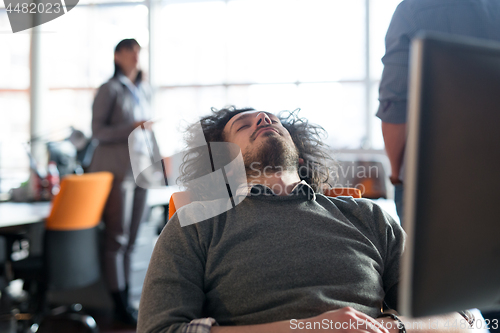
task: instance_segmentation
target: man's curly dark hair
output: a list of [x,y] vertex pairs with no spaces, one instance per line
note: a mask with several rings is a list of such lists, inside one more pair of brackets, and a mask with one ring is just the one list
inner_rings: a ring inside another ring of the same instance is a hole
[[[277,116],[288,131],[299,153],[299,157],[305,161],[298,167],[299,178],[306,181],[316,192],[323,192],[323,187],[333,183],[336,172],[336,166],[328,151],[328,146],[321,140],[322,136],[326,137],[326,132],[321,126],[309,123],[307,119],[299,117],[300,108],[293,111],[281,111]],[[184,156],[179,179],[183,183],[188,185],[190,181],[206,175],[215,170],[201,161],[207,161],[209,150],[204,147],[193,148],[201,141],[196,136],[196,130],[200,126],[196,123],[191,125],[187,128],[185,138],[187,146],[187,152]],[[252,108],[238,108],[231,106],[219,110],[212,108],[212,113],[200,119],[201,128],[206,142],[225,142],[223,130],[229,120],[239,113],[256,110]],[[217,157],[212,156],[212,161]]]

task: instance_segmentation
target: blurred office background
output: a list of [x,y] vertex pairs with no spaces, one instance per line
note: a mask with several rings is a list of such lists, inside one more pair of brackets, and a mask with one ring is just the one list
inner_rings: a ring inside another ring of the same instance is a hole
[[[96,89],[113,74],[113,48],[122,38],[136,38],[142,47],[141,64],[154,90],[154,111],[157,118],[166,119],[161,139],[173,142],[179,142],[178,130],[185,122],[207,113],[211,107],[220,108],[227,105],[248,106],[273,112],[302,108],[301,115],[323,126],[328,132],[327,142],[338,151],[383,154],[383,141],[378,118],[374,116],[377,108],[378,86],[382,70],[381,58],[384,53],[384,39],[392,14],[400,0],[225,0],[220,1],[190,0],[137,1],[81,0],[77,6],[66,14],[39,27],[12,34],[4,3],[0,2],[0,192],[4,192],[26,180],[29,175],[29,161],[23,145],[30,140],[30,132],[48,142],[67,138],[70,125],[91,136],[91,106]],[[35,106],[30,89],[39,91]],[[30,116],[36,111],[36,120]]]

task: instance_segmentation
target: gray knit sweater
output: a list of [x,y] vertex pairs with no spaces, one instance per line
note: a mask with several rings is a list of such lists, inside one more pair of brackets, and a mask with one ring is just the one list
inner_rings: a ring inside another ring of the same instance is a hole
[[[158,239],[147,273],[140,304],[138,332],[181,332],[183,326],[195,318],[212,317],[221,325],[245,325],[311,317],[345,306],[350,306],[372,316],[379,314],[384,299],[390,306],[395,307],[400,258],[404,241],[404,233],[399,225],[386,213],[370,201],[348,197],[329,198],[319,194],[311,196],[301,194],[284,197],[263,195],[248,197],[234,208],[212,219],[182,227],[176,214],[168,223]],[[185,209],[206,209],[203,203],[192,203]]]

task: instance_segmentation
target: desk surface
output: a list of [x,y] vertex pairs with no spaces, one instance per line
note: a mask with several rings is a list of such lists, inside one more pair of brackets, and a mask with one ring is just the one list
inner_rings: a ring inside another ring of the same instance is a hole
[[[16,226],[41,222],[50,214],[51,202],[37,202],[27,203],[5,202],[0,204],[0,228]],[[148,195],[147,202],[150,206],[167,204],[172,193],[178,191],[178,187],[171,186],[164,189],[149,190]]]
[[6,202],[4,203],[0,203],[0,228],[29,224],[41,222],[50,214],[51,202],[15,203],[17,202]]

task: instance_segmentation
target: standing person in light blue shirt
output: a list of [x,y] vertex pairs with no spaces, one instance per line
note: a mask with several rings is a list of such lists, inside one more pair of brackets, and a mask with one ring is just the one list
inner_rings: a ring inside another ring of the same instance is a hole
[[395,199],[398,214],[402,222],[403,212],[403,174],[404,154],[406,139],[407,104],[409,53],[411,41],[419,31],[439,32],[476,38],[500,41],[500,0],[404,0],[398,6],[392,18],[386,37],[386,54],[382,59],[384,69],[379,90],[380,105],[376,116],[382,120],[382,130],[386,149],[390,162],[392,171],[390,179],[395,186]]

